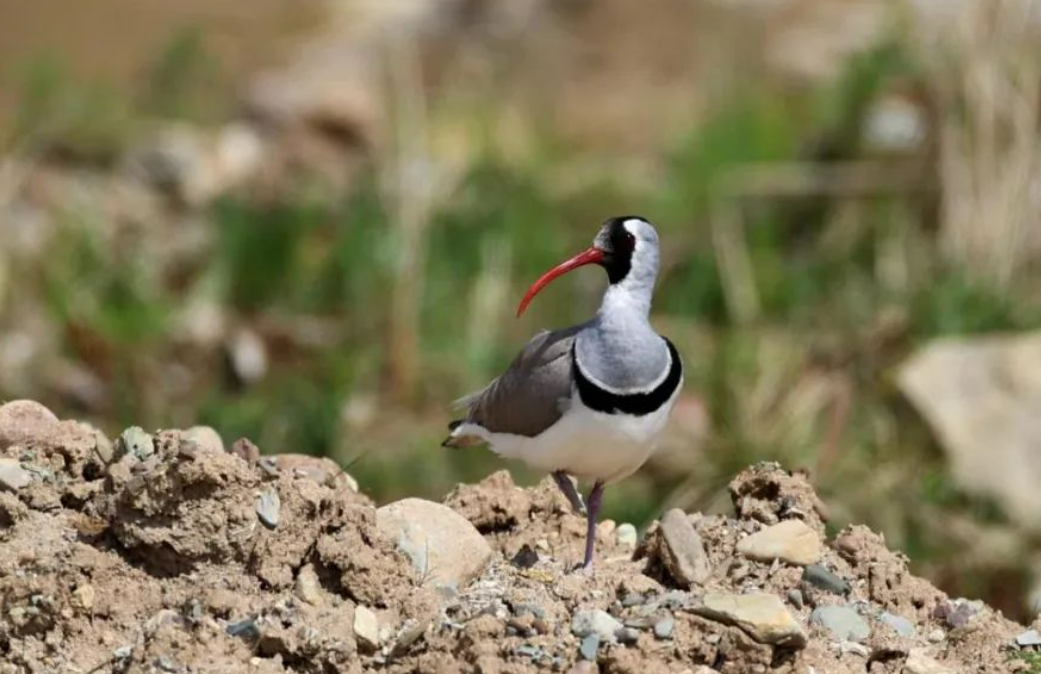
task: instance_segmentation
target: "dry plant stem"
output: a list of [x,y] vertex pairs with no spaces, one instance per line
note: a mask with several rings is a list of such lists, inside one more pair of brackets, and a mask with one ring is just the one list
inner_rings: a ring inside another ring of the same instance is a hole
[[1032,15],[1038,7],[1036,0],[985,0],[964,4],[952,30],[939,31],[927,48],[926,61],[932,65],[937,98],[944,113],[939,122],[942,187],[942,244],[946,257],[973,277],[1002,289],[1011,286],[1018,272],[1041,251],[1041,235],[1035,222],[1041,205],[1041,99],[1041,63],[1034,49],[1041,31]]
[[924,184],[916,165],[895,166],[891,163],[862,162],[836,163],[826,165],[800,162],[779,163],[747,164],[725,173],[712,187],[711,224],[713,245],[719,266],[724,295],[732,319],[739,324],[749,324],[757,319],[761,310],[759,296],[746,237],[741,202],[746,199],[820,195],[844,198],[856,198],[887,194],[904,194],[920,190]]
[[400,401],[411,401],[416,390],[419,362],[419,315],[427,245],[427,233],[431,216],[433,197],[432,163],[430,155],[427,104],[422,86],[419,58],[414,41],[404,36],[390,42],[389,70],[392,98],[396,109],[394,146],[384,179],[395,233],[394,278],[392,288],[389,345],[389,375],[392,395]]

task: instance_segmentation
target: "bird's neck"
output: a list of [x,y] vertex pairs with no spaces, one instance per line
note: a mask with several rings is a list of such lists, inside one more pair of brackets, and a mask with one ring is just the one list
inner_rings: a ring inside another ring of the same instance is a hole
[[611,324],[619,321],[629,325],[649,325],[649,318],[653,286],[647,285],[628,284],[629,278],[619,283],[610,285],[605,291],[597,317],[600,323]]

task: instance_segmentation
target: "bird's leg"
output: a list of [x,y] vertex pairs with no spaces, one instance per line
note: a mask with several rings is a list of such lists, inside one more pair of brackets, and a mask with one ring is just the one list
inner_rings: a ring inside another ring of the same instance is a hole
[[583,571],[588,575],[593,575],[593,562],[597,521],[597,517],[600,510],[604,485],[602,481],[596,481],[589,494],[587,501],[587,535]]
[[553,471],[552,476],[561,491],[565,496],[574,510],[578,514],[586,514],[586,508],[570,477],[564,471]]

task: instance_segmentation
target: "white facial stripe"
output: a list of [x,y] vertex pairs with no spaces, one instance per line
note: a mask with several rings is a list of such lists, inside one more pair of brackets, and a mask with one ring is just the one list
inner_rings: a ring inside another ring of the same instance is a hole
[[602,382],[591,374],[582,364],[578,352],[576,348],[574,354],[576,364],[583,376],[597,387],[603,390],[616,395],[627,395],[649,393],[663,384],[670,372],[673,364],[671,351],[667,349],[667,362],[662,372],[659,377],[647,385],[638,387],[620,388],[610,386]]

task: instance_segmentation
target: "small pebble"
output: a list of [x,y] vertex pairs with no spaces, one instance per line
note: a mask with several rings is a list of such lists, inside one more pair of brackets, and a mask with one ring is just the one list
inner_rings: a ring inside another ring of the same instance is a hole
[[303,601],[316,606],[322,603],[322,595],[318,578],[312,566],[309,564],[301,568],[296,580],[294,587],[294,591],[297,597]]
[[1020,634],[1015,639],[1017,646],[1025,648],[1026,647],[1041,646],[1041,633],[1034,629],[1030,629]]
[[259,631],[253,618],[248,618],[243,620],[227,625],[224,631],[230,636],[236,637],[241,636],[248,638],[255,638],[259,636]]
[[124,430],[119,439],[125,451],[131,454],[136,458],[142,461],[153,455],[155,450],[153,437],[138,426],[133,426]]
[[359,646],[371,651],[377,649],[380,641],[378,618],[372,610],[365,606],[360,604],[355,607],[355,612],[353,626],[355,636],[358,641]]
[[931,631],[928,635],[928,640],[933,643],[938,643],[944,641],[945,637],[945,632],[941,629],[938,628]]
[[113,657],[121,660],[126,659],[130,657],[133,651],[133,646],[123,646],[118,648],[113,651]]
[[857,642],[867,638],[870,634],[870,627],[854,609],[848,606],[826,606],[816,608],[811,614],[811,622],[818,624],[830,632],[833,638],[839,641],[850,641]]
[[268,489],[258,495],[256,501],[256,513],[263,524],[270,529],[276,528],[280,519],[280,498],[276,489]]
[[260,458],[257,464],[266,476],[272,478],[276,478],[281,473],[275,458],[271,456],[265,456]]
[[600,644],[600,637],[596,634],[590,634],[582,639],[580,647],[580,654],[582,658],[588,661],[595,661]]
[[804,600],[802,592],[797,589],[792,589],[787,592],[787,599],[791,605],[800,610],[804,607]]
[[165,655],[161,655],[156,658],[155,665],[161,670],[167,672],[179,672],[181,668],[174,660]]
[[851,587],[849,583],[819,564],[811,564],[804,568],[802,579],[811,585],[825,591],[835,594],[845,596],[851,591]]
[[601,641],[614,641],[616,633],[624,627],[621,623],[609,614],[601,610],[588,610],[576,613],[572,619],[571,630],[574,635],[583,638],[593,635],[598,637],[597,644]]
[[30,472],[22,468],[18,460],[9,458],[2,458],[0,461],[0,488],[6,489],[10,491],[16,491],[30,484],[32,480],[32,476]]
[[654,626],[653,631],[656,638],[663,640],[671,640],[675,626],[675,620],[672,616],[668,616],[657,622]]
[[617,543],[621,546],[634,549],[638,541],[638,534],[635,526],[629,523],[623,523],[618,525],[614,532]]
[[879,621],[887,625],[900,636],[905,637],[913,637],[916,633],[914,626],[909,620],[901,616],[887,612],[883,612],[878,617]]
[[94,587],[88,584],[84,584],[76,588],[72,594],[72,604],[77,608],[88,611],[93,608],[96,593]]
[[620,643],[627,644],[632,644],[637,642],[640,634],[639,630],[632,627],[625,627],[617,633],[617,638]]
[[522,644],[516,648],[515,653],[518,655],[531,658],[533,663],[538,661],[542,657],[543,653],[542,649],[530,644]]
[[627,608],[641,604],[646,600],[643,595],[636,593],[630,592],[623,597],[621,601],[622,606]]

